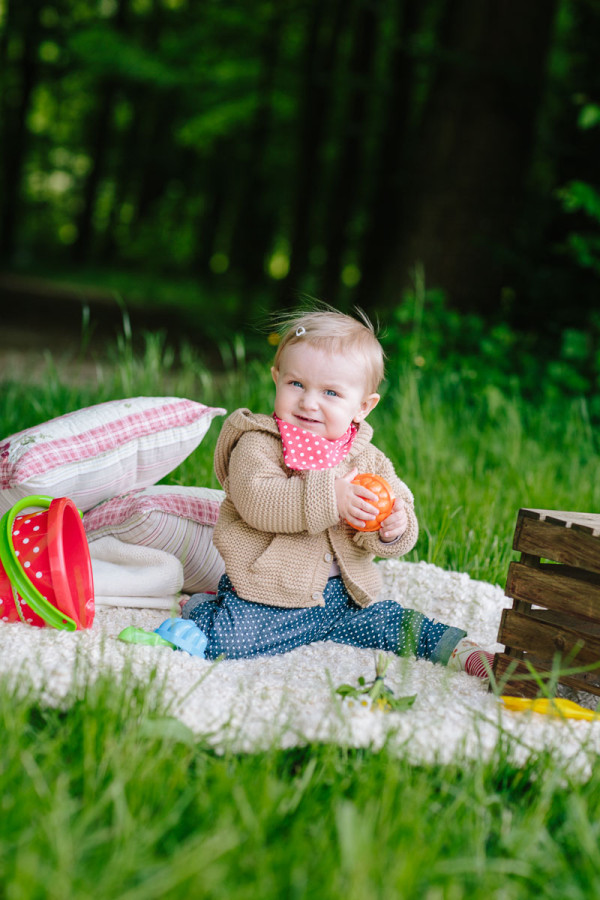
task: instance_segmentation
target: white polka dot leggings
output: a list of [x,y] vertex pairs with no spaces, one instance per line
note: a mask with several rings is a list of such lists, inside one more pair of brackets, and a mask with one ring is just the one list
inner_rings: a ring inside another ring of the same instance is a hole
[[183,616],[192,619],[208,638],[205,658],[214,659],[222,655],[231,659],[280,654],[316,641],[330,640],[363,648],[377,648],[446,664],[455,646],[467,634],[463,630],[437,622],[413,610],[406,609],[394,601],[382,601],[365,608],[357,607],[348,594],[340,576],[329,578],[323,594],[325,605],[307,608],[285,608],[269,606],[244,600],[237,595],[227,575],[222,575],[216,598],[197,603],[201,595],[193,595],[184,609]]

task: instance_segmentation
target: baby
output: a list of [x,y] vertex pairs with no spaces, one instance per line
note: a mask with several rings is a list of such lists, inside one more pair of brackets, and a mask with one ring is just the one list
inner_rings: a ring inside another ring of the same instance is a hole
[[[377,600],[381,584],[374,557],[397,558],[414,547],[418,534],[413,497],[387,457],[370,442],[374,431],[365,419],[379,401],[378,387],[384,375],[383,351],[366,316],[360,320],[333,310],[319,310],[293,315],[280,342],[271,371],[275,386],[274,415],[263,415],[239,408],[225,420],[215,451],[215,472],[226,494],[214,532],[214,542],[225,563],[226,574],[221,577],[217,596],[193,595],[183,608],[182,617],[192,619],[208,638],[206,656],[234,658],[279,654],[315,641],[328,640],[428,659],[486,677],[493,657],[466,639],[464,630],[437,622],[392,600]],[[380,474],[391,486],[396,499],[391,512],[375,532],[355,530],[377,517],[376,494],[352,482],[358,472]]]

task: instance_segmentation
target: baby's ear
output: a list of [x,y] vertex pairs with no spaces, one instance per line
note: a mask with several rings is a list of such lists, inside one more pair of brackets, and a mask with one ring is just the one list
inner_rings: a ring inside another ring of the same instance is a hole
[[362,400],[359,412],[354,416],[354,421],[358,423],[367,417],[367,416],[376,406],[380,399],[380,395],[376,393],[372,393]]
[[271,374],[274,382],[277,386],[277,384],[279,373],[278,369],[273,366],[271,368]]

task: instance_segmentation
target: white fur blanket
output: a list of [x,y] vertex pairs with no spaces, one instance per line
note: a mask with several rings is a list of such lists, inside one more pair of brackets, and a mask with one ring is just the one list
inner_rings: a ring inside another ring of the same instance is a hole
[[[342,683],[357,684],[358,676],[373,680],[376,651],[362,650],[329,642],[310,645],[280,656],[212,663],[172,649],[126,644],[116,639],[123,627],[133,624],[152,630],[167,616],[156,609],[98,608],[92,629],[75,633],[0,622],[0,671],[18,690],[33,686],[45,704],[64,706],[100,672],[124,672],[147,683],[150,671],[156,670],[168,711],[217,750],[251,751],[271,746],[288,747],[314,741],[333,741],[347,746],[380,748],[384,743],[416,763],[487,757],[510,737],[510,747],[517,762],[534,752],[550,748],[568,764],[571,773],[586,777],[600,747],[600,722],[558,720],[535,714],[508,712],[479,679],[428,662],[392,657],[385,679],[397,696],[417,694],[413,707],[404,712],[387,713],[341,702],[334,689]],[[384,596],[467,630],[470,636],[488,648],[494,648],[502,608],[508,603],[500,588],[425,564],[387,561],[379,563],[384,579]]]

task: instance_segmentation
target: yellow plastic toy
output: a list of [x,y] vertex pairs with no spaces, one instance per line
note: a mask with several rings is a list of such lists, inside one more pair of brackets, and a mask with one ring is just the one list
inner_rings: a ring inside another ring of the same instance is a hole
[[593,721],[600,719],[600,713],[590,709],[585,708],[574,702],[564,698],[538,698],[534,699],[504,695],[500,697],[506,708],[512,711],[529,711],[554,717]]

